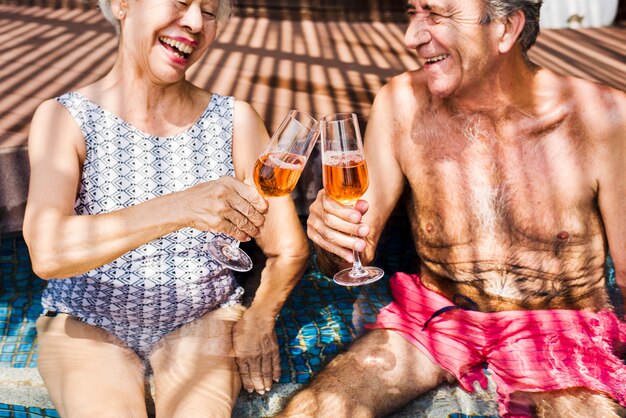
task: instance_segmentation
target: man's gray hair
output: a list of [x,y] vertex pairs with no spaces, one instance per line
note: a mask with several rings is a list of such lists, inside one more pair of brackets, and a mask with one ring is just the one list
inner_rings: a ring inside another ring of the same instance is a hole
[[[216,18],[217,20],[217,27],[218,33],[225,27],[233,13],[233,0],[219,0],[219,4]],[[113,13],[111,7],[111,0],[98,0],[99,6],[104,16],[115,28],[118,35],[120,31],[120,24],[118,18]],[[144,1],[151,1],[149,0],[141,0]]]
[[520,43],[525,57],[528,50],[535,42],[540,30],[539,26],[540,14],[540,10],[543,0],[483,0],[485,7],[485,13],[481,23],[485,24],[496,19],[508,16],[520,10],[524,13],[526,22],[524,27],[520,36]]

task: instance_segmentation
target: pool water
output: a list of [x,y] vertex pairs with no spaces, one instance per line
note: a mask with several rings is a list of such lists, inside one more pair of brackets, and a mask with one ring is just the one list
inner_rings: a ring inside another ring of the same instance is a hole
[[[329,361],[357,336],[363,332],[365,325],[374,321],[378,311],[392,299],[385,279],[364,287],[350,288],[339,286],[317,269],[315,256],[312,256],[306,272],[286,302],[276,323],[276,331],[280,348],[282,373],[279,383],[306,384]],[[25,368],[35,368],[37,361],[37,352],[35,322],[41,311],[40,297],[46,282],[33,275],[27,249],[21,234],[0,235],[0,367]],[[402,238],[392,240],[384,239],[376,263],[389,272],[414,270],[415,266],[414,254],[406,228],[402,227],[402,231],[398,230],[385,232]],[[59,417],[54,409],[31,408],[0,403],[0,417]],[[609,258],[608,268],[612,299],[619,307],[620,294],[616,287],[612,264]],[[442,415],[454,418],[466,418],[470,416],[449,411]],[[476,418],[484,415],[471,415]]]

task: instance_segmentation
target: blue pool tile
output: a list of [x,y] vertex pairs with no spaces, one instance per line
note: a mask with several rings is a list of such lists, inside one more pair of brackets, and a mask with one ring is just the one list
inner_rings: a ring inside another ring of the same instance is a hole
[[1,352],[4,353],[12,353],[15,351],[16,347],[16,345],[14,344],[6,344],[2,346]]
[[33,349],[33,345],[31,344],[21,344],[18,349],[18,352],[22,353],[27,352],[31,352]]
[[292,356],[297,356],[302,354],[303,353],[303,349],[300,347],[290,347],[289,351]]
[[460,413],[454,413],[448,415],[448,418],[498,418],[494,416],[476,415],[468,415]]
[[47,409],[32,407],[25,407],[17,405],[12,405],[4,404],[0,403],[0,417],[21,418],[60,418],[60,417],[57,411],[52,409]]
[[296,376],[296,383],[300,383],[302,384],[307,383],[311,380],[311,376],[308,374],[299,374],[297,375]]

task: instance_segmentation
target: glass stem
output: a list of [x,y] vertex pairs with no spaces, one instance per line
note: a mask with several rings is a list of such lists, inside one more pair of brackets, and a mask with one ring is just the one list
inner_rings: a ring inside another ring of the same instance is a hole
[[237,240],[232,240],[229,245],[222,247],[222,253],[228,258],[232,260],[238,258],[238,252],[240,242]]
[[350,275],[356,277],[361,277],[368,274],[364,268],[363,267],[360,258],[359,252],[353,249],[353,257],[354,259],[352,269],[350,272]]
[[[360,258],[360,254],[357,250],[353,249],[353,256],[354,260],[353,263],[352,268],[349,274],[352,277],[360,277],[367,276],[368,272],[363,268]],[[358,200],[351,205],[354,209]]]

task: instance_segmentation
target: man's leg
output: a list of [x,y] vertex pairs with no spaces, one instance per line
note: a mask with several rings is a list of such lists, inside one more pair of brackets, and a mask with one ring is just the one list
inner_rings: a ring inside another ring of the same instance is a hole
[[40,317],[37,321],[38,345],[38,368],[57,411],[64,418],[101,417],[122,418],[146,417],[144,368],[138,356],[129,348],[122,345],[119,341],[102,329],[85,324],[70,316],[61,314],[55,317]]
[[232,328],[241,317],[245,308],[239,305],[235,305],[210,312],[201,318],[183,326],[162,339],[151,355],[150,360],[154,374],[156,412],[158,417],[179,418],[209,417],[214,418],[229,418],[235,401],[241,387],[239,375],[233,354],[232,339]]
[[453,381],[453,376],[434,363],[399,334],[393,331],[378,329],[366,334],[355,342],[346,353],[340,355],[323,370],[308,387],[294,397],[279,417],[354,418],[367,418],[384,416],[416,397],[446,381]]
[[626,408],[621,407],[616,401],[603,395],[581,388],[573,388],[571,389],[549,392],[514,394],[514,396],[522,398],[526,397],[534,407],[536,416],[540,418],[588,418],[592,417],[613,418],[622,418],[626,417]]

